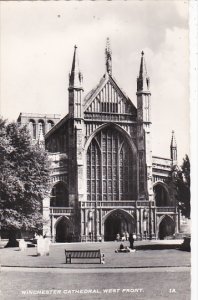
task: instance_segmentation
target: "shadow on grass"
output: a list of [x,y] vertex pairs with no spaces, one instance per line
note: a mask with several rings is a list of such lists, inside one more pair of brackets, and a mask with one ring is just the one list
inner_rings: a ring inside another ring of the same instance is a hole
[[183,248],[181,247],[176,250],[182,251],[191,252],[191,249],[189,248]]
[[161,250],[172,249],[176,249],[178,250],[180,246],[181,245],[175,244],[154,244],[150,245],[141,245],[135,246],[135,249],[138,250]]
[[60,263],[67,266],[78,265],[104,265],[100,263],[95,262],[97,263],[91,262],[72,262],[71,264],[69,263],[65,264],[67,263]]
[[138,250],[162,250],[175,249],[177,250],[190,252],[191,251],[190,242],[191,241],[190,237],[185,237],[183,242],[180,244],[174,244],[174,242],[173,240],[172,244],[151,244],[139,245],[135,246],[135,249]]

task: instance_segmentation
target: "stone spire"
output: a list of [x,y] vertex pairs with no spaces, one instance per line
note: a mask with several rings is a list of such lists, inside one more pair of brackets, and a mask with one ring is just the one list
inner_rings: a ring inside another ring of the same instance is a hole
[[141,55],[141,60],[139,73],[139,77],[137,79],[137,91],[140,92],[138,91],[143,92],[141,91],[149,92],[150,86],[150,80],[147,74],[146,64],[145,62],[144,53],[142,50]]
[[177,146],[176,142],[175,133],[176,132],[172,131],[171,145],[171,148],[176,148]]
[[69,95],[69,113],[71,117],[81,119],[83,116],[83,90],[84,92],[82,85],[83,78],[79,68],[79,64],[77,52],[77,46],[74,47],[74,52],[72,65],[71,72],[69,75],[69,89],[68,87]]
[[141,61],[140,66],[139,75],[137,79],[137,93],[136,91],[137,99],[137,143],[139,166],[139,192],[138,199],[145,199],[151,201],[153,200],[153,193],[152,170],[152,158],[151,135],[151,130],[152,126],[151,117],[151,93],[149,89],[149,78],[147,74],[147,71],[144,57],[144,53],[142,50],[141,57]]
[[83,89],[82,86],[83,78],[82,74],[79,69],[79,62],[77,52],[77,47],[75,44],[74,48],[74,52],[72,65],[71,72],[69,75],[69,89]]
[[110,45],[110,40],[108,37],[107,39],[105,51],[106,61],[106,72],[111,75],[112,75],[112,53]]
[[170,154],[173,164],[173,165],[177,164],[177,146],[176,142],[175,135],[174,131],[172,131],[172,135],[170,147]]

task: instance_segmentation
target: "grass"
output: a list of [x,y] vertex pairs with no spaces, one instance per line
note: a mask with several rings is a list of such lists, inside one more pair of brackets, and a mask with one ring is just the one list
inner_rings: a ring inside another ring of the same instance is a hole
[[[120,243],[114,242],[107,242],[103,243],[88,243],[54,244],[50,246],[50,256],[37,256],[36,248],[29,248],[23,252],[18,250],[18,248],[8,248],[0,249],[1,265],[6,266],[15,266],[38,267],[79,268],[115,268],[144,267],[177,266],[190,266],[190,253],[184,251],[180,251],[176,249],[167,249],[170,245],[164,245],[163,250],[154,250],[143,247],[144,243],[136,243],[137,248],[141,246],[143,249],[138,250],[134,253],[115,253],[115,249],[118,248]],[[65,264],[65,256],[64,249],[70,250],[93,249],[101,249],[101,251],[105,256],[105,265],[97,264],[98,260],[77,260],[70,264]],[[124,245],[129,245],[126,241]],[[147,246],[150,244],[147,241]]]

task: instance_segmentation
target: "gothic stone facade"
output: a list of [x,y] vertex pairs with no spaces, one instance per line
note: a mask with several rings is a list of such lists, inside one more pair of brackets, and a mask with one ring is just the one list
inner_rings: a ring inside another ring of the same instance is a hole
[[53,241],[61,242],[68,241],[96,241],[100,239],[107,241],[115,239],[117,234],[136,233],[138,239],[147,238],[163,238],[171,236],[179,231],[179,216],[177,207],[169,195],[165,180],[169,174],[171,166],[176,162],[176,145],[172,136],[171,149],[171,159],[152,157],[151,132],[151,103],[150,80],[147,74],[144,55],[142,51],[139,74],[137,80],[137,108],[117,84],[112,74],[111,51],[108,44],[106,50],[106,70],[97,87],[85,96],[82,83],[82,75],[79,69],[77,53],[77,48],[75,46],[71,72],[69,79],[69,113],[55,125],[45,136],[45,144],[52,161],[51,172],[52,184],[51,197],[44,200],[43,213],[47,222],[44,226],[44,234],[51,237]]
[[24,113],[20,113],[19,118],[18,116],[17,122],[21,124],[22,125],[28,125],[28,126],[33,143],[34,142],[36,142],[44,136],[54,125],[58,123],[60,119],[60,115],[58,114],[42,114]]

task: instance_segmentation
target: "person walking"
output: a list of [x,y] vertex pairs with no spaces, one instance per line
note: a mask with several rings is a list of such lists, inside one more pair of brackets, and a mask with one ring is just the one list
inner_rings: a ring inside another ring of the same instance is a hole
[[131,234],[130,232],[129,237],[130,249],[134,249],[134,240],[132,232]]

